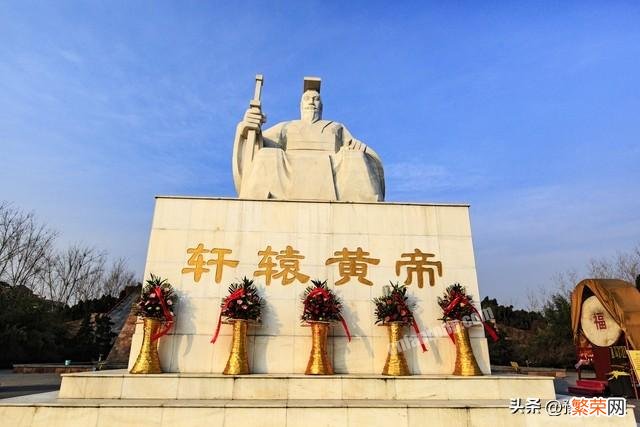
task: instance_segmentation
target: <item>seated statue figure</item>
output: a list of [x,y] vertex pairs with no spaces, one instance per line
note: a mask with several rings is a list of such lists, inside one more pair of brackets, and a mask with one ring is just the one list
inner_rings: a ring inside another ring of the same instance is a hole
[[266,119],[262,112],[260,102],[252,101],[236,131],[232,161],[234,182],[239,198],[340,201],[356,201],[367,202],[384,200],[385,188],[382,163],[376,152],[352,136],[345,126],[337,122],[322,119],[322,104],[320,96],[320,78],[305,78],[302,98],[300,103],[301,119],[279,123],[263,131],[262,126]]

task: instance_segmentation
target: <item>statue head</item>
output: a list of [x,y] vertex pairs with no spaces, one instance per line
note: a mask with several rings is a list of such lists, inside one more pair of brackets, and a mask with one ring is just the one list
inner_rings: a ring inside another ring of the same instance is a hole
[[311,123],[322,119],[322,104],[320,96],[321,79],[317,77],[304,77],[303,92],[300,104],[301,120]]
[[322,104],[320,95],[318,91],[314,90],[306,90],[302,95],[300,104],[301,120],[306,121],[312,123],[322,118]]

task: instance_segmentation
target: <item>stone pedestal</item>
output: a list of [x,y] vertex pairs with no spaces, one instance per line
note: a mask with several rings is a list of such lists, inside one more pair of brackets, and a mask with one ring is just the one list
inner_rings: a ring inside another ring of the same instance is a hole
[[[409,293],[416,304],[415,316],[422,331],[432,336],[427,338],[428,352],[424,353],[410,344],[405,354],[413,374],[450,374],[453,369],[455,350],[438,319],[442,315],[436,299],[453,282],[461,282],[476,299],[480,298],[477,282],[468,209],[466,205],[281,201],[170,197],[157,197],[144,277],[152,273],[168,279],[177,289],[180,298],[174,330],[159,343],[164,372],[218,373],[223,370],[227,357],[231,328],[223,326],[218,342],[213,346],[209,342],[215,328],[221,300],[227,295],[228,284],[245,276],[255,279],[267,303],[261,327],[249,330],[250,363],[254,373],[304,373],[310,346],[310,330],[300,324],[301,305],[300,298],[310,279],[326,279],[343,301],[345,318],[354,337],[349,344],[340,325],[333,326],[329,349],[336,373],[380,373],[388,350],[386,330],[375,325],[373,299],[391,281],[405,282],[410,277]],[[362,264],[367,271],[360,277],[352,275],[344,279],[339,260],[327,265],[327,260],[339,258],[345,248],[353,253],[362,250],[369,261]],[[271,263],[275,275],[283,269],[280,263],[288,247],[295,253],[302,279],[298,277],[286,284],[285,277],[272,277],[267,286],[266,265]],[[477,359],[483,372],[490,373],[487,345],[482,326],[471,327],[471,339]],[[141,340],[141,329],[139,325],[133,338],[130,365],[137,355]],[[200,247],[204,271],[196,272],[197,266],[191,256]],[[221,248],[225,250],[224,261],[232,261],[227,265],[217,266]],[[424,259],[426,263],[412,264],[411,257]],[[268,249],[273,255],[268,259],[263,255]],[[416,250],[424,254],[416,257]]]
[[427,425],[464,427],[491,426],[527,427],[546,426],[636,426],[631,407],[625,417],[592,417],[550,416],[543,410],[536,414],[510,414],[509,398],[540,397],[544,408],[545,400],[554,398],[553,379],[549,377],[512,376],[457,377],[438,375],[427,375],[391,378],[372,375],[335,375],[326,377],[270,374],[232,377],[215,374],[194,374],[180,373],[140,376],[121,370],[64,375],[59,397],[14,398],[0,401],[0,418],[2,425],[22,427],[148,426],[153,427],[230,426],[304,426],[382,426],[415,427]]
[[420,375],[390,378],[379,375],[328,375],[324,376],[265,374],[230,376],[219,374],[193,374],[179,373],[136,375],[130,374],[124,370],[96,372],[65,375],[59,395],[59,399],[127,399],[230,400],[320,400],[361,399],[398,401],[415,400],[499,400],[506,401],[513,397],[536,396],[546,400],[555,398],[553,380],[549,377],[495,375],[490,377],[467,377],[435,375]]

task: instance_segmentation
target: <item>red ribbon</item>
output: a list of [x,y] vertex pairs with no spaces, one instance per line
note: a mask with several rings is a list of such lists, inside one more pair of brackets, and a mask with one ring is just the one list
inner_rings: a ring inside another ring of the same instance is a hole
[[[445,316],[449,314],[459,303],[465,303],[470,305],[474,313],[477,314],[483,326],[486,331],[494,341],[498,341],[498,337],[496,333],[488,324],[488,323],[482,320],[482,317],[478,311],[475,307],[468,299],[465,295],[458,295],[444,310]],[[453,333],[448,330],[449,335],[453,342]]]
[[349,329],[345,320],[342,316],[341,314],[340,316],[340,320],[347,336],[349,342],[351,341],[351,337]]
[[245,294],[244,288],[239,288],[228,296],[225,300],[221,308],[216,328],[213,338],[210,342],[213,344],[216,342],[220,331],[222,318],[222,313],[231,303],[239,298],[243,297]]
[[173,325],[174,319],[170,311],[167,306],[166,302],[164,298],[162,290],[160,286],[154,286],[154,292],[158,299],[160,303],[165,318],[165,322],[162,328],[156,333],[152,335],[151,340],[152,342],[167,334]]
[[307,295],[307,299],[310,298],[314,297],[319,294],[320,294],[325,297],[329,298],[331,296],[330,295],[326,289],[318,287],[317,287],[310,291],[310,292],[308,296]]
[[444,314],[447,315],[458,305],[462,298],[462,295],[458,295],[444,310]]
[[[306,309],[308,299],[314,297],[319,294],[325,297],[329,298],[330,296],[329,292],[325,288],[315,287],[309,294],[305,300],[305,307]],[[349,343],[351,340],[351,335],[347,324],[344,318],[340,315],[339,319],[347,336]]]
[[448,335],[453,343],[455,344],[455,340],[453,330],[452,322],[446,322],[445,326],[446,332],[447,330]]
[[418,325],[415,319],[413,319],[412,322],[412,326],[418,338],[423,351],[424,352],[428,351],[426,346],[421,335]]

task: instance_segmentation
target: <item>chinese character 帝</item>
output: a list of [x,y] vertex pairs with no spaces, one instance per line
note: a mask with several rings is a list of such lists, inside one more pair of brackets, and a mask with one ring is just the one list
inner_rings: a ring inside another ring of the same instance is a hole
[[431,261],[427,259],[435,256],[435,254],[428,253],[424,253],[420,250],[416,248],[413,253],[403,253],[400,258],[408,258],[408,260],[398,260],[395,265],[396,275],[400,276],[401,267],[406,266],[407,273],[407,277],[404,283],[407,285],[411,284],[413,280],[413,273],[417,276],[418,287],[422,289],[424,281],[423,277],[425,272],[428,274],[430,286],[435,286],[435,268],[439,276],[442,277],[442,263],[439,261]]

